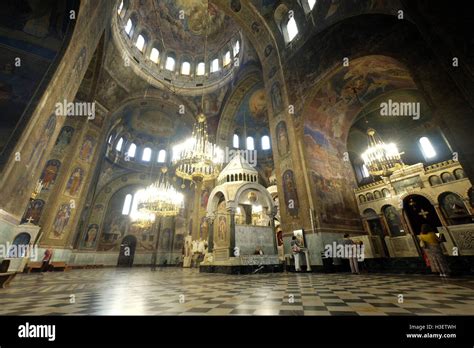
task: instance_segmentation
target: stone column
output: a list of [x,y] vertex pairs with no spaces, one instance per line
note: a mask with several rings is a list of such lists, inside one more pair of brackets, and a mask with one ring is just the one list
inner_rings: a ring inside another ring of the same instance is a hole
[[213,250],[214,244],[213,239],[214,241],[214,226],[215,214],[214,214],[207,216],[208,222],[208,229],[209,227],[208,234],[208,251],[210,254]]
[[200,199],[202,191],[202,187],[203,183],[201,182],[194,182],[195,186],[195,193],[193,207],[193,225],[192,232],[193,240],[197,240],[198,239],[200,224],[199,211],[200,213]]
[[274,220],[276,213],[276,209],[273,210],[266,214],[270,217],[270,223],[273,233],[273,239],[274,251],[277,256],[278,254],[277,237],[275,229],[275,225]]
[[234,255],[235,241],[235,213],[236,209],[233,207],[229,207],[231,208],[227,208],[228,215],[230,219],[229,248],[229,256],[232,257],[236,255]]
[[442,224],[442,226],[447,226],[449,225],[447,220],[445,218],[441,210],[440,209],[439,204],[435,204],[434,206],[433,204],[436,214],[438,215],[439,219]]

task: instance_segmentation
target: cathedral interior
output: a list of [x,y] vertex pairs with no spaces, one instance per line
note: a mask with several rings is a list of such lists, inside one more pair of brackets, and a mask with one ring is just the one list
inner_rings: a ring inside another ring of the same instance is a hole
[[474,140],[474,48],[472,11],[450,2],[419,0],[5,0],[0,10],[0,315],[340,315],[357,316],[474,315]]

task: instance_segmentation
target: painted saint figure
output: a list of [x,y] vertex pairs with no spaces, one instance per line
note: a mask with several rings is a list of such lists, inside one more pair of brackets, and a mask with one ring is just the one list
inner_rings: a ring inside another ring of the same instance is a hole
[[61,163],[60,161],[56,160],[52,159],[54,160],[49,160],[46,164],[44,169],[40,178],[43,184],[43,190],[48,190],[54,183],[56,179]]
[[68,192],[71,196],[75,196],[78,192],[82,181],[83,174],[83,170],[80,168],[76,168],[71,175],[66,188]]
[[283,175],[283,185],[285,201],[287,208],[288,213],[292,216],[297,216],[298,214],[299,203],[296,189],[296,185],[294,179],[294,173],[290,170],[286,170]]
[[85,140],[81,147],[79,154],[79,158],[84,161],[88,162],[90,159],[92,154],[93,146],[94,148],[94,143],[92,138],[88,136]]
[[282,121],[278,123],[277,128],[277,135],[278,143],[277,141],[278,152],[280,156],[285,156],[288,152],[289,147],[289,143],[286,125],[284,121]]
[[53,235],[55,239],[59,239],[63,236],[64,230],[68,223],[71,213],[71,208],[69,204],[62,204],[59,208],[57,215],[53,224]]

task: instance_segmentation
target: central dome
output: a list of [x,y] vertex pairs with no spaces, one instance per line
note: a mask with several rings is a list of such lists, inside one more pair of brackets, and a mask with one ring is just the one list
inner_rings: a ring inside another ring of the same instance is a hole
[[119,4],[114,17],[114,38],[121,49],[127,53],[128,60],[124,58],[138,74],[155,86],[164,86],[177,90],[186,95],[197,95],[205,91],[210,92],[229,82],[233,71],[241,65],[242,47],[242,34],[237,24],[214,4],[201,0],[154,0],[128,1],[124,0]]
[[157,10],[140,7],[140,15],[148,26],[152,28],[157,28],[166,46],[171,49],[183,53],[188,53],[195,56],[204,55],[204,49],[206,45],[206,32],[207,34],[207,49],[208,55],[213,55],[219,52],[220,48],[228,42],[230,38],[236,34],[238,29],[233,20],[217,8],[214,4],[205,2],[201,0],[170,0],[164,1],[156,0],[148,3],[155,6]]

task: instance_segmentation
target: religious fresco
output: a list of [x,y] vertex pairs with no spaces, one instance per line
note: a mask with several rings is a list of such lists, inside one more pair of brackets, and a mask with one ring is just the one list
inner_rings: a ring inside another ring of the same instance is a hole
[[405,234],[401,231],[404,229],[398,212],[397,212],[396,208],[390,205],[383,208],[383,213],[390,231],[391,236],[394,237],[399,236]]
[[218,215],[214,222],[215,229],[214,240],[215,243],[220,246],[223,246],[228,238],[229,225],[228,218],[226,215]]
[[294,217],[298,216],[299,206],[299,202],[297,193],[295,180],[293,170],[286,170],[283,175],[282,183],[284,195],[285,205],[289,215]]
[[66,190],[67,193],[71,196],[76,196],[78,193],[80,189],[83,180],[84,174],[84,170],[80,168],[75,168],[72,173],[67,183]]
[[98,251],[105,251],[118,250],[120,242],[128,229],[129,220],[128,216],[121,215],[121,210],[111,209],[107,211],[105,219],[101,236],[99,242]]
[[129,223],[128,234],[134,236],[137,240],[137,249],[144,250],[154,250],[156,242],[156,231],[155,233],[152,225],[142,226],[129,220],[128,223]]
[[307,108],[304,120],[304,140],[308,170],[312,172],[312,194],[321,222],[332,225],[351,226],[358,229],[362,227],[357,220],[358,210],[352,191],[356,186],[354,175],[349,162],[344,161],[344,155],[347,151],[346,140],[353,121],[361,107],[361,103],[368,103],[382,94],[395,89],[414,87],[414,83],[405,68],[392,58],[381,56],[372,56],[351,61],[350,67],[341,68],[324,81]]
[[262,119],[266,120],[267,116],[267,111],[266,94],[264,89],[262,88],[252,92],[249,99],[249,107],[250,115],[255,118],[260,119]]
[[201,193],[201,197],[200,204],[201,208],[206,209],[207,207],[210,191],[207,187],[203,189]]
[[52,225],[52,230],[48,237],[51,239],[56,239],[60,240],[63,238],[65,229],[69,221],[71,214],[71,207],[69,203],[64,204],[60,205],[54,221]]
[[99,228],[98,224],[90,224],[87,229],[87,231],[84,237],[83,244],[82,242],[82,247],[86,249],[93,249],[95,248],[98,237]]
[[248,90],[238,106],[234,119],[234,125],[243,131],[246,127],[247,133],[248,133],[257,131],[262,134],[268,133],[268,123],[265,92],[262,83],[258,83]]
[[[223,12],[218,9],[214,4],[203,2],[200,0],[164,0],[156,3],[156,9],[141,13],[147,22],[152,24],[159,28],[163,36],[163,40],[171,50],[181,52],[187,52],[202,53],[206,38],[206,30],[207,34],[209,47],[209,54],[220,49],[237,30],[234,22]],[[208,14],[210,20],[204,20]],[[156,14],[159,14],[158,19]],[[180,15],[183,14],[184,18]]]
[[209,225],[206,217],[205,216],[201,218],[201,221],[199,229],[199,234],[198,238],[201,239],[207,239],[208,235]]
[[21,223],[31,222],[31,223],[36,225],[38,224],[42,214],[45,203],[45,201],[40,199],[31,199],[25,212],[22,218]]
[[472,219],[461,197],[453,193],[447,193],[442,195],[440,199],[440,206],[444,216],[450,225],[465,224],[471,223]]
[[92,136],[87,135],[89,136],[86,136],[82,145],[79,152],[79,158],[84,161],[89,162],[90,162],[93,151],[95,145],[95,141]]
[[65,126],[61,129],[60,133],[57,138],[53,151],[57,152],[60,155],[64,154],[64,152],[67,147],[71,142],[72,137],[74,133],[74,128],[69,126]]
[[273,114],[275,115],[282,111],[283,105],[282,95],[281,92],[280,83],[277,81],[272,85],[271,90],[271,96],[272,102]]
[[42,182],[43,186],[42,190],[49,190],[54,184],[56,180],[61,164],[62,163],[58,160],[54,159],[53,160],[49,160],[46,164],[40,177],[40,179]]
[[116,178],[120,176],[129,172],[127,169],[120,168],[115,166],[109,162],[108,161],[104,161],[102,165],[101,174],[100,172],[99,179],[97,185],[97,189],[100,189],[107,184]]
[[358,227],[362,228],[352,188],[352,177],[345,177],[340,174],[336,176],[326,177],[311,170],[312,197],[317,208],[315,213],[319,215],[319,221],[324,224],[331,225]]
[[286,124],[284,121],[280,121],[277,125],[276,128],[277,140],[277,144],[278,152],[280,157],[284,156],[288,153],[289,149],[289,142]]
[[48,119],[38,140],[32,148],[32,151],[28,159],[27,166],[30,172],[33,172],[41,162],[48,143],[56,127],[56,117],[53,113]]

